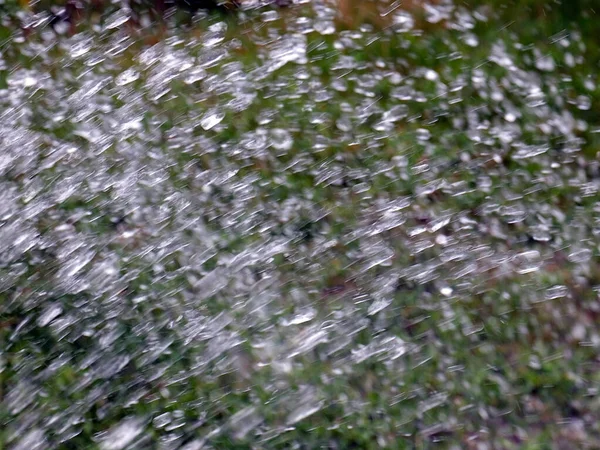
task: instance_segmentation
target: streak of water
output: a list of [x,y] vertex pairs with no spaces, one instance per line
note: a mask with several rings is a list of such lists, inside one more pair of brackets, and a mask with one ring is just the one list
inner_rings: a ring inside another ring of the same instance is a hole
[[[527,45],[487,7],[473,12],[449,1],[430,1],[420,8],[394,1],[355,8],[369,20],[352,29],[328,1],[297,1],[291,11],[246,8],[231,18],[198,14],[196,29],[167,28],[165,40],[148,47],[124,30],[133,12],[126,9],[113,10],[101,25],[70,37],[44,32],[12,42],[19,53],[3,47],[0,63],[0,398],[0,446],[11,448],[225,448],[231,441],[269,448],[393,447],[403,435],[412,443],[452,437],[462,449],[485,434],[498,445],[518,438],[508,419],[551,423],[574,411],[592,434],[598,336],[599,164],[594,158],[599,127],[594,111],[598,98],[596,76],[578,70],[588,54],[576,29]],[[480,430],[497,429],[497,438]]]

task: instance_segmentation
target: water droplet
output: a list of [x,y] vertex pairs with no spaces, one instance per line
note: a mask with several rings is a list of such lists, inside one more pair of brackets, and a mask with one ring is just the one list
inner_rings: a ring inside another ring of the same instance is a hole
[[296,402],[292,403],[295,405],[294,409],[290,412],[286,419],[286,425],[292,425],[312,415],[320,410],[324,406],[324,402],[318,399],[317,393],[315,389],[311,387],[302,387],[298,393]]
[[327,20],[317,20],[314,24],[314,30],[318,33],[322,35],[330,35],[334,34],[335,30],[335,26],[334,25],[331,21]]
[[208,29],[203,39],[203,45],[206,47],[213,47],[217,45],[225,40],[225,36],[227,29],[227,24],[224,22],[218,22],[218,23],[211,25]]
[[291,135],[286,129],[272,129],[270,132],[270,144],[274,149],[282,151],[288,151],[292,149],[293,143],[293,139]]
[[234,414],[229,421],[228,427],[232,429],[234,439],[243,439],[251,431],[257,427],[263,422],[263,418],[258,413],[255,407],[247,407]]
[[518,146],[521,147],[513,154],[513,158],[518,160],[519,159],[526,159],[535,157],[545,153],[550,149],[547,145],[537,145],[539,146],[531,145],[527,145],[523,144]]
[[453,291],[453,289],[449,287],[446,286],[441,288],[440,291],[441,294],[446,297],[450,297],[452,295]]
[[101,450],[122,450],[131,444],[144,430],[144,424],[142,420],[137,418],[126,418],[106,432],[101,434],[99,437],[99,446]]
[[221,112],[215,111],[208,111],[201,120],[200,124],[203,129],[207,131],[213,128],[223,121],[225,114]]
[[104,24],[105,29],[109,30],[117,28],[129,21],[130,17],[125,9],[120,9],[107,18]]
[[543,71],[550,72],[555,70],[555,64],[554,60],[551,55],[543,55],[545,56],[540,56],[536,59],[535,64],[536,68],[539,70]]
[[270,10],[272,11],[267,11],[262,13],[261,16],[261,20],[264,22],[271,22],[275,21],[279,19],[279,15],[277,11],[275,10]]
[[12,449],[17,450],[41,450],[47,447],[48,443],[45,438],[45,434],[43,430],[39,429],[34,429],[25,433],[25,434]]
[[71,56],[74,58],[79,58],[87,54],[92,48],[93,43],[91,38],[86,38],[72,45],[71,50]]
[[155,417],[152,422],[154,427],[157,428],[163,428],[167,425],[172,421],[172,415],[170,412],[166,412]]
[[430,81],[434,81],[438,79],[439,77],[439,76],[436,71],[430,70],[426,70],[425,74],[425,78]]
[[475,34],[471,33],[466,33],[464,37],[464,41],[467,45],[471,47],[475,47],[479,46],[479,40]]
[[568,295],[568,288],[565,286],[561,285],[557,285],[547,289],[545,293],[545,299],[548,300],[552,300],[565,297]]
[[381,298],[373,301],[369,307],[367,313],[369,315],[374,315],[378,313],[388,307],[392,302],[391,300],[383,298]]
[[313,308],[307,308],[296,313],[290,320],[283,320],[282,324],[285,326],[299,325],[308,322],[312,321],[316,316],[316,310]]
[[391,122],[397,122],[407,117],[409,109],[406,105],[400,104],[402,105],[396,105],[384,112],[383,116],[383,120]]
[[123,86],[133,82],[139,79],[139,75],[138,72],[133,69],[127,69],[117,76],[115,80],[115,84],[118,86]]
[[416,130],[416,136],[419,141],[428,141],[431,137],[431,133],[428,129],[420,128]]
[[577,97],[576,102],[577,108],[581,110],[586,111],[591,109],[592,103],[590,97],[583,95],[581,95]]
[[268,68],[267,72],[271,72],[276,70],[291,62],[299,64],[306,64],[307,62],[306,52],[307,38],[303,35],[292,35],[284,38],[272,46],[270,50],[270,57],[271,63]]
[[568,254],[568,260],[573,263],[581,264],[586,263],[590,261],[592,257],[592,251],[588,249],[577,249]]
[[37,324],[40,326],[46,326],[62,313],[62,306],[55,304],[54,305],[50,305],[41,313],[39,319],[38,317]]

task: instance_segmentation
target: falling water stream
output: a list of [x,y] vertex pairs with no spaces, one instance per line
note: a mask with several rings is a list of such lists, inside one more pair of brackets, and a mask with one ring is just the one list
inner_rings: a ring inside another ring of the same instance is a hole
[[121,9],[73,35],[48,27],[48,14],[28,15],[32,36],[14,30],[0,48],[0,449],[40,449],[415,448],[519,448],[546,435],[577,448],[599,448],[600,246],[600,136],[598,67],[590,67],[587,44],[575,27],[534,42],[490,8],[434,1],[418,11],[387,2],[372,6],[379,20],[344,27],[332,2],[300,0],[286,10],[263,8],[226,16],[198,12],[190,26],[167,20],[165,35],[154,44],[126,26],[127,12]]

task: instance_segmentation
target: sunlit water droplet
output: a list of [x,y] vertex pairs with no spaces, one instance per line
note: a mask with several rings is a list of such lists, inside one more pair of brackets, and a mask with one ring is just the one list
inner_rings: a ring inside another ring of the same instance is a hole
[[585,111],[590,110],[592,105],[591,99],[587,96],[582,95],[577,97],[576,102],[578,109]]
[[334,33],[335,31],[335,27],[333,23],[327,20],[319,20],[314,23],[314,28],[316,32],[322,35],[330,35]]
[[203,39],[204,46],[209,47],[213,47],[224,41],[227,28],[227,24],[224,22],[218,22],[218,23],[211,25],[208,29]]
[[121,26],[127,22],[131,18],[125,9],[120,9],[107,18],[104,24],[105,29],[109,30],[117,28]]
[[573,263],[587,263],[592,257],[592,251],[588,249],[577,249],[568,254],[568,260]]
[[17,443],[13,448],[15,450],[41,450],[47,447],[47,442],[45,439],[45,434],[43,430],[39,429],[34,429],[27,432]]
[[284,129],[273,129],[270,133],[270,142],[271,146],[277,150],[288,151],[292,148],[293,144],[293,140],[290,132]]
[[91,38],[86,38],[74,44],[71,48],[71,56],[74,58],[79,58],[85,55],[92,49],[93,43]]
[[298,398],[296,402],[293,403],[294,409],[286,418],[286,424],[291,425],[295,424],[319,411],[324,405],[324,403],[318,399],[315,389],[308,387],[303,387],[298,394]]
[[565,286],[560,285],[556,285],[546,290],[545,297],[546,300],[552,300],[565,297],[568,295],[568,288]]
[[133,82],[139,79],[139,74],[133,69],[127,69],[118,76],[117,76],[115,80],[115,84],[119,86],[123,86]]
[[223,121],[225,114],[221,112],[216,112],[212,111],[205,114],[205,115],[200,122],[201,127],[205,130],[209,130],[213,128]]
[[255,407],[248,407],[239,411],[231,417],[228,425],[233,431],[233,437],[236,439],[242,439],[255,428],[260,425],[263,420],[261,416],[258,413]]
[[106,432],[101,435],[99,439],[99,446],[101,450],[122,450],[131,444],[144,430],[144,424],[140,419],[134,418],[126,418]]
[[62,312],[62,307],[59,305],[51,305],[45,309],[42,313],[38,319],[37,324],[42,327],[47,325],[54,319],[59,316]]
[[386,308],[390,305],[391,305],[392,301],[388,299],[381,298],[381,299],[374,300],[369,307],[367,313],[369,315],[373,315],[378,313]]

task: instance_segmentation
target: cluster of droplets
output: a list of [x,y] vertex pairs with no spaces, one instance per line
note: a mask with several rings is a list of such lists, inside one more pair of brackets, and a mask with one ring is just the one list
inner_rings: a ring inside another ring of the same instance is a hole
[[[460,430],[477,436],[492,420],[509,412],[515,375],[494,369],[482,383],[493,383],[502,399],[481,400],[471,394],[483,388],[465,374],[470,354],[489,365],[497,364],[490,336],[526,341],[532,347],[530,368],[573,357],[561,352],[560,339],[576,343],[584,354],[600,344],[592,319],[598,315],[599,276],[594,262],[599,250],[598,162],[584,152],[591,132],[585,118],[597,88],[593,74],[574,81],[585,50],[577,32],[553,36],[543,48],[521,44],[515,31],[499,29],[495,42],[480,47],[476,29],[493,21],[483,10],[472,12],[446,2],[425,5],[424,21],[445,28],[437,48],[418,28],[419,15],[385,4],[378,12],[390,25],[382,30],[370,25],[336,32],[336,11],[328,2],[316,1],[291,12],[239,13],[247,35],[232,37],[228,24],[208,17],[203,30],[169,31],[169,38],[144,49],[123,27],[128,15],[118,10],[99,29],[61,38],[43,30],[39,38],[20,43],[21,53],[31,64],[2,61],[7,84],[1,91],[0,285],[2,289],[0,370],[5,374],[0,419],[14,448],[58,448],[70,442],[86,448],[92,439],[102,449],[141,448],[156,441],[160,448],[219,448],[220,439],[250,440],[273,446],[304,442],[301,425],[317,416],[326,422],[313,443],[336,445],[345,431],[361,429],[383,447],[392,446],[398,434],[434,440]],[[574,366],[565,373],[579,392],[592,389]],[[547,339],[556,340],[555,354],[545,354]],[[373,425],[378,414],[386,427]]]

